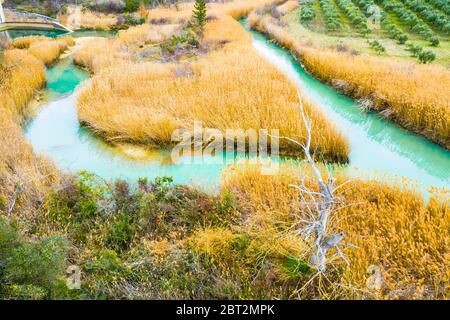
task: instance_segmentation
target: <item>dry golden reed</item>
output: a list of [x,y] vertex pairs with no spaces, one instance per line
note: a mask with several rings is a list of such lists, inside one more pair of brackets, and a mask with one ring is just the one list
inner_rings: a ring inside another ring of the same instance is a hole
[[[330,252],[330,275],[337,270],[341,270],[341,276],[327,289],[322,290],[322,298],[352,299],[356,298],[409,299],[441,299],[450,297],[450,270],[447,265],[450,254],[450,199],[448,191],[432,196],[427,205],[420,194],[414,192],[403,182],[400,186],[390,186],[383,183],[355,179],[337,192],[336,197],[345,202],[331,222],[334,229],[345,232],[344,242],[359,246],[343,248],[350,264],[348,268],[341,258],[331,258],[335,252]],[[232,167],[225,177],[224,189],[234,193],[237,197],[240,211],[245,215],[245,227],[261,237],[272,234],[273,239],[270,243],[277,247],[277,239],[290,238],[293,234],[292,225],[301,218],[306,218],[299,214],[303,208],[299,204],[298,191],[288,185],[304,180],[311,190],[318,190],[309,168],[300,165],[282,164],[280,174],[273,176],[262,175],[259,167],[248,165],[244,168]],[[370,276],[369,268],[376,268],[380,270],[383,284],[379,291],[370,289],[366,284]],[[337,185],[346,180],[344,173],[336,172]],[[309,259],[311,251],[295,253],[304,259]],[[292,297],[307,298],[308,288]],[[284,250],[285,246],[280,246],[278,250]],[[296,242],[303,243],[298,237]]]
[[30,99],[35,95],[36,91],[45,85],[45,69],[43,63],[33,56],[28,54],[26,50],[13,49],[5,51],[3,59],[1,81],[0,85],[1,91],[0,108],[3,113],[8,113],[9,116],[13,116],[15,120],[19,120],[19,118]]
[[49,66],[58,60],[61,54],[66,51],[69,45],[74,45],[74,39],[69,37],[62,38],[54,39],[49,39],[41,41],[31,41],[28,49],[28,53],[34,56],[43,62],[47,66]]
[[[103,44],[108,43],[111,48],[123,48],[124,36],[120,34],[118,40],[108,40],[98,46],[98,50],[81,50],[75,54],[75,60],[98,73],[81,93],[78,102],[78,112],[80,120],[101,135],[113,141],[122,140],[148,144],[167,146],[172,145],[171,135],[174,130],[180,128],[192,130],[195,121],[201,121],[204,128],[215,128],[223,132],[227,129],[280,129],[280,135],[287,136],[302,140],[305,133],[300,120],[296,89],[281,72],[267,62],[253,49],[250,36],[234,19],[227,15],[217,13],[217,19],[208,22],[205,29],[203,42],[211,44],[216,43],[225,43],[222,48],[210,52],[191,61],[166,64],[150,62],[136,62],[131,59],[132,48],[122,51],[117,51],[105,60],[96,58],[102,51]],[[348,145],[344,138],[316,107],[305,99],[305,108],[312,119],[314,128],[313,143],[318,158],[330,161],[347,161]],[[292,144],[285,140],[280,140],[280,151],[284,154],[298,153]],[[187,72],[178,72],[181,68]],[[128,33],[133,34],[132,28]]]
[[19,37],[12,40],[12,45],[14,48],[21,49],[28,49],[32,43],[37,42],[43,41],[50,40],[50,38],[42,36],[28,36],[26,37]]
[[38,90],[42,88],[45,83],[45,71],[44,64],[25,50],[14,49],[5,51],[3,60],[0,66],[0,136],[2,137],[0,145],[0,196],[3,203],[7,204],[7,212],[16,216],[28,216],[37,212],[35,208],[41,204],[48,186],[56,179],[57,172],[52,163],[40,157],[35,156],[31,146],[24,140],[21,124],[27,113],[27,105]]
[[289,0],[282,4],[277,7],[277,12],[281,15],[285,15],[290,12],[298,8],[299,6],[299,2],[295,0]]
[[280,27],[270,16],[263,16],[253,13],[248,20],[252,27],[267,34],[281,45],[288,49],[304,63],[307,69],[322,80],[332,84],[339,84],[338,89],[355,98],[369,98],[372,102],[372,108],[409,130],[422,135],[434,142],[450,149],[450,89],[450,72],[442,66],[434,65],[420,65],[411,63],[390,61],[380,58],[363,55],[356,56],[331,50],[317,49],[303,44],[289,33],[287,29]]
[[98,73],[102,69],[116,66],[121,63],[128,62],[141,51],[140,47],[147,45],[158,43],[170,36],[179,28],[179,24],[170,24],[158,25],[145,24],[119,31],[117,37],[113,39],[94,37],[85,41],[80,49],[75,51],[73,56],[75,63],[87,68],[94,73]]
[[[86,9],[82,9],[84,10],[80,10],[79,14],[77,13],[79,18],[75,21],[70,20],[70,14],[60,15],[58,18],[60,22],[64,25],[68,26],[69,28],[86,29],[105,30],[109,30],[113,25],[117,24],[117,16],[112,14],[106,14],[98,12],[94,12]],[[75,12],[75,8],[71,8],[72,12]],[[77,25],[73,25],[76,21]]]

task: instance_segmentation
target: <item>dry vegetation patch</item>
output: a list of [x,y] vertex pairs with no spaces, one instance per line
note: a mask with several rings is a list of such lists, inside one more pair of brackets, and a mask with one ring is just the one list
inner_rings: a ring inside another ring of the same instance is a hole
[[[172,146],[171,134],[176,129],[192,130],[195,121],[201,121],[204,128],[214,128],[224,132],[228,129],[280,129],[280,135],[294,137],[301,141],[304,134],[296,102],[297,98],[296,89],[281,72],[267,62],[253,49],[250,36],[233,18],[216,10],[210,15],[200,44],[192,49],[175,45],[167,51],[163,44],[175,41],[173,36],[184,37],[181,26],[174,24],[143,25],[120,32],[117,38],[93,41],[74,56],[76,62],[87,67],[96,73],[91,82],[80,94],[78,102],[79,119],[99,134],[112,141],[122,140],[161,146]],[[316,132],[313,137],[313,144],[318,158],[329,161],[346,162],[349,144],[313,103],[305,102],[307,112],[313,120]],[[299,154],[291,143],[282,139],[280,149],[283,154]],[[160,63],[165,61],[173,63]]]
[[56,178],[57,173],[52,163],[40,157],[35,156],[31,146],[24,140],[21,124],[27,112],[27,104],[45,83],[45,69],[43,63],[25,50],[14,49],[6,51],[0,69],[0,135],[2,139],[0,146],[0,201],[8,215],[16,215],[21,217],[32,216],[37,213],[36,209],[43,205],[47,189]]
[[[345,254],[349,262],[348,268],[339,256],[331,260],[332,267],[328,272],[328,276],[331,280],[337,272],[342,272],[342,277],[332,284],[324,280],[321,295],[325,298],[338,298],[351,299],[358,298],[419,299],[448,298],[450,273],[446,265],[449,257],[450,231],[450,205],[448,192],[436,192],[426,204],[420,195],[405,183],[393,187],[382,183],[356,179],[345,185],[336,195],[344,204],[331,221],[332,228],[345,232],[345,241],[358,246],[345,248]],[[317,191],[317,187],[309,169],[303,166],[284,164],[277,176],[262,176],[258,167],[234,168],[227,177],[224,188],[236,195],[239,208],[246,218],[246,228],[261,236],[278,234],[270,243],[276,244],[278,240],[293,234],[297,227],[300,219],[307,219],[306,212],[298,196],[298,191],[289,186],[303,179],[308,187]],[[367,282],[376,267],[381,272],[382,286],[378,291],[368,287]],[[341,172],[334,173],[338,185],[347,179]],[[308,294],[308,288],[295,295],[301,298]],[[307,257],[311,254],[307,249],[302,255]]]

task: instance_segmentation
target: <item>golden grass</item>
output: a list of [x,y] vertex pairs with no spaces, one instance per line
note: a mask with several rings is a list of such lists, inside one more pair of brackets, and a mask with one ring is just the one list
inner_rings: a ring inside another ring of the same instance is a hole
[[255,10],[261,8],[282,3],[286,0],[242,0],[238,1],[233,1],[222,3],[211,3],[211,9],[218,9],[223,12],[235,19],[239,19],[243,18]]
[[148,45],[160,42],[172,34],[179,26],[178,24],[156,25],[144,24],[142,25],[119,31],[117,37],[113,39],[101,38],[94,37],[88,41],[78,50],[74,54],[74,62],[96,73],[105,68],[116,66],[121,63],[132,61],[139,51],[141,46]]
[[329,83],[335,84],[340,83],[338,89],[355,98],[370,98],[373,104],[372,108],[409,130],[422,135],[434,142],[450,149],[450,85],[450,72],[443,67],[435,65],[419,65],[410,63],[389,61],[364,55],[355,56],[326,49],[316,49],[303,44],[295,38],[285,29],[276,24],[270,16],[262,17],[254,13],[249,17],[248,21],[252,27],[267,34],[296,55],[314,75]]
[[282,15],[285,15],[290,12],[298,8],[299,6],[299,2],[295,0],[290,0],[278,6],[277,9],[278,13]]
[[32,215],[37,213],[36,206],[41,206],[49,187],[58,177],[58,172],[52,163],[45,159],[34,154],[32,148],[24,138],[21,125],[28,115],[29,111],[28,104],[36,94],[45,84],[45,64],[52,64],[71,42],[70,38],[51,40],[47,38],[37,40],[21,39],[21,43],[25,46],[29,46],[29,49],[14,49],[5,51],[0,66],[0,135],[2,139],[0,146],[0,200],[7,205],[7,213],[28,217],[24,222]]
[[[332,222],[335,229],[346,232],[345,242],[355,244],[358,248],[344,248],[345,253],[350,263],[349,268],[340,259],[332,260],[332,265],[338,270],[342,270],[342,275],[332,286],[325,283],[322,293],[322,298],[352,299],[356,298],[411,299],[441,299],[450,297],[450,271],[448,267],[450,238],[450,204],[448,191],[431,198],[428,204],[425,204],[420,194],[413,193],[404,183],[402,188],[372,181],[354,180],[338,192],[338,197],[348,204],[354,204],[338,211]],[[298,183],[300,178],[305,178],[307,183],[313,190],[318,188],[308,177],[312,177],[308,168],[283,163],[280,174],[273,176],[262,176],[258,167],[233,168],[225,178],[224,190],[232,191],[236,196],[240,211],[244,213],[246,230],[262,237],[270,236],[267,243],[274,250],[285,250],[286,246],[279,246],[281,239],[289,239],[293,236],[289,229],[297,218],[293,214],[300,211],[297,191],[288,185]],[[370,290],[366,284],[369,277],[368,268],[372,265],[379,267],[383,278],[383,288],[378,292]],[[295,253],[303,258],[311,256],[311,251]],[[337,173],[338,184],[346,180],[345,175]],[[308,289],[292,297],[306,297]],[[330,277],[334,271],[329,267]]]
[[32,42],[29,47],[28,53],[34,56],[43,62],[47,66],[53,64],[59,57],[68,47],[68,43],[71,43],[70,38],[65,38],[63,39],[49,40]]
[[[216,128],[223,132],[227,129],[279,129],[281,134],[302,140],[305,132],[301,124],[297,103],[296,88],[274,67],[268,63],[253,49],[250,36],[233,18],[222,14],[218,19],[208,22],[204,34],[204,43],[226,43],[221,49],[211,52],[192,61],[179,64],[165,64],[149,62],[135,63],[130,57],[131,48],[121,55],[120,51],[99,60],[106,42],[110,44],[108,48],[121,47],[124,40],[119,34],[119,39],[93,43],[97,50],[91,49],[77,52],[74,60],[85,65],[98,73],[80,94],[78,102],[78,112],[80,121],[90,126],[93,130],[112,141],[127,141],[164,146],[172,145],[171,134],[177,128],[192,129],[195,121],[201,121],[204,128]],[[348,145],[342,136],[314,105],[305,100],[305,107],[314,124],[313,144],[319,158],[336,161],[347,161]],[[297,153],[297,148],[285,140],[280,140],[280,149],[283,154]],[[176,77],[174,72],[181,67],[191,70],[191,76]]]
[[25,50],[14,49],[5,51],[2,67],[3,74],[1,83],[0,108],[3,113],[7,113],[15,119],[18,120],[28,102],[35,94],[36,90],[40,89],[45,83],[45,68],[41,61],[26,52]]
[[[70,14],[62,15],[61,14],[58,18],[62,24],[67,26],[72,29],[86,29],[105,30],[109,30],[111,26],[117,24],[117,16],[112,14],[106,14],[98,12],[93,12],[84,8],[83,10],[80,10],[79,20],[73,21],[70,18]],[[71,8],[69,12],[74,12],[75,8]],[[74,22],[80,23],[78,25],[74,25]]]
[[[27,113],[27,104],[45,83],[45,69],[43,63],[33,56],[29,54],[24,50],[14,49],[5,51],[3,62],[0,66],[0,134],[1,138],[0,149],[0,199],[7,205],[7,212],[12,208],[10,214],[17,216],[26,216],[30,219],[30,214],[38,212],[35,209],[37,205],[42,204],[47,188],[56,177],[56,170],[52,164],[44,159],[34,155],[32,148],[24,139],[21,126],[23,120]],[[17,204],[12,207],[15,198]]]
[[[236,19],[239,19],[244,17],[256,9],[275,4],[283,3],[286,0],[233,0],[235,1],[210,3],[207,4],[207,13],[211,16],[218,14],[224,13]],[[188,3],[183,3],[178,5],[178,8],[162,8],[160,7],[149,10],[147,17],[150,22],[164,20],[173,23],[180,23],[189,20],[192,14],[193,2]]]
[[48,40],[50,40],[50,38],[42,36],[30,36],[26,37],[20,37],[13,40],[12,41],[12,45],[14,48],[21,49],[28,49],[32,43],[37,42]]

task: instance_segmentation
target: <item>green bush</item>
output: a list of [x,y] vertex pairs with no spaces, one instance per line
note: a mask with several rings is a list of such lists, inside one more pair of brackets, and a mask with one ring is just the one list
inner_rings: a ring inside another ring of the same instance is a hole
[[384,53],[386,51],[384,46],[377,40],[371,40],[373,41],[369,41],[369,44],[372,49],[374,49],[377,53],[378,54]]
[[6,258],[4,269],[4,277],[6,281],[10,283],[27,284],[31,284],[50,289],[64,273],[65,267],[65,259],[67,251],[67,241],[63,236],[55,235],[46,238],[40,242],[36,243],[27,242],[21,243],[14,247],[10,256]]
[[[6,219],[0,216],[0,261],[4,262],[11,253],[12,248],[15,246],[18,241],[18,234],[17,225],[12,222],[7,222]],[[0,266],[4,264],[5,263],[0,263]]]
[[430,51],[426,50],[428,51],[423,51],[419,54],[418,58],[420,62],[424,64],[429,63],[435,60],[436,56],[435,55],[432,51]]
[[411,52],[412,56],[415,57],[419,57],[423,49],[421,46],[412,44],[413,43],[407,43],[406,46],[406,50],[410,52]]
[[106,237],[106,244],[110,247],[116,250],[122,250],[127,248],[133,240],[138,227],[134,220],[128,213],[122,213],[114,216],[113,221],[109,224],[109,228],[108,234]]
[[202,30],[206,22],[206,5],[205,0],[195,0],[194,8],[193,10],[193,14],[194,24],[201,30]]
[[137,11],[141,2],[140,0],[124,0],[125,4],[125,11],[129,12],[133,12]]
[[299,16],[300,18],[300,22],[302,23],[306,23],[306,24],[315,18],[316,15],[315,12],[314,8],[312,6],[312,2],[304,2],[301,7]]
[[35,242],[27,241],[22,241],[19,237],[18,229],[14,222],[10,222],[0,218],[0,293],[6,297],[12,299],[41,299],[45,297],[49,297],[58,281],[64,274],[66,263],[66,257],[68,245],[66,238],[59,235],[55,235],[49,236],[40,241]]

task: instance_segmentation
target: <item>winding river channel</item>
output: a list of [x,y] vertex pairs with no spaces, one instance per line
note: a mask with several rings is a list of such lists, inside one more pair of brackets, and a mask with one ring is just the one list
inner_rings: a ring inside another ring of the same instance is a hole
[[[104,178],[121,178],[133,180],[142,177],[154,178],[161,175],[172,176],[177,183],[189,183],[215,189],[219,185],[222,171],[228,164],[224,161],[216,161],[231,155],[224,154],[212,159],[202,158],[194,160],[186,158],[177,163],[172,163],[169,151],[153,151],[127,144],[112,146],[93,135],[85,128],[79,124],[76,112],[76,95],[81,83],[89,78],[89,74],[74,65],[69,56],[47,70],[47,101],[25,127],[25,135],[38,153],[50,156],[61,168],[71,171],[88,170]],[[361,112],[355,101],[344,96],[310,76],[297,62],[290,53],[269,41],[264,35],[248,30],[252,34],[254,46],[259,53],[302,88],[303,93],[317,103],[348,139],[350,143],[350,162],[347,169],[348,175],[367,178],[385,179],[406,177],[418,182],[421,190],[425,192],[431,185],[449,189],[450,179],[450,151],[404,130],[373,113],[366,114]],[[246,155],[232,156],[234,162]]]

